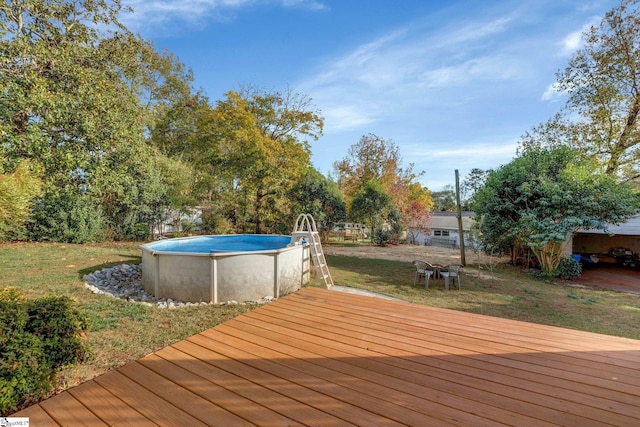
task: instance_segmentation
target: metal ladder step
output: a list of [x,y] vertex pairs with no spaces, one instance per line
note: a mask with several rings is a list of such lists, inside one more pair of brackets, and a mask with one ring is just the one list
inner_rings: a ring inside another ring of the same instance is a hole
[[302,214],[298,216],[292,235],[292,243],[300,242],[302,239],[306,239],[306,243],[308,243],[311,251],[312,259],[318,275],[322,280],[326,288],[329,288],[334,285],[325,259],[319,235],[317,229],[315,221],[310,214]]

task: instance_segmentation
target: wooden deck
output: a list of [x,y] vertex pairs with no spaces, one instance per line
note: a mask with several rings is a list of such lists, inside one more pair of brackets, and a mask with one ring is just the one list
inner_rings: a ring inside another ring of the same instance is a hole
[[448,425],[477,426],[491,425],[538,426],[640,426],[640,341],[550,327],[313,288],[306,288],[97,378],[14,415],[30,418],[31,426],[64,425],[110,425],[225,426],[248,425],[278,426],[301,425],[431,426]]

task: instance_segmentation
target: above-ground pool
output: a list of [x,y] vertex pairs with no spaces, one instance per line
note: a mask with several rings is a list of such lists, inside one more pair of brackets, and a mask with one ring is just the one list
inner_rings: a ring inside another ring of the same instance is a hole
[[309,281],[311,261],[308,244],[290,245],[292,237],[281,235],[214,235],[169,239],[142,245],[142,281],[145,291],[157,297],[186,302],[201,302],[250,301],[270,297],[278,298],[299,289],[305,283]]

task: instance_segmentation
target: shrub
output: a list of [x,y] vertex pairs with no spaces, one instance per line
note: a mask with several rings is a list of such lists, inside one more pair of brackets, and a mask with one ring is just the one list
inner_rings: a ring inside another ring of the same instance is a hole
[[582,271],[582,266],[579,261],[576,261],[570,258],[564,257],[566,258],[562,258],[559,265],[554,272],[554,276],[560,278],[564,280],[572,280],[579,277]]
[[34,240],[76,243],[99,242],[105,240],[106,221],[102,207],[87,195],[75,195],[68,191],[60,194],[48,194],[35,205],[33,212],[34,220],[30,227],[31,236]]
[[88,347],[81,340],[81,334],[88,329],[88,317],[76,308],[74,303],[68,297],[49,297],[32,300],[27,300],[15,289],[5,288],[0,291],[0,376],[0,413],[3,417],[19,408],[36,402],[49,394],[55,381],[55,375],[63,366],[86,360],[89,355]]
[[18,331],[0,338],[0,351],[3,355],[0,359],[0,414],[5,416],[19,408],[36,402],[49,394],[54,378],[53,368],[48,361],[41,341],[35,335],[22,331]]
[[86,360],[88,356],[88,351],[80,336],[82,332],[87,330],[89,325],[88,316],[78,310],[72,300],[66,297],[56,296],[37,299],[32,301],[28,310],[29,319],[26,326],[27,331],[37,336],[42,340],[48,359],[56,366],[62,366]]
[[374,244],[381,246],[386,246],[389,241],[391,240],[392,236],[392,232],[379,229],[377,229],[374,234],[372,240]]

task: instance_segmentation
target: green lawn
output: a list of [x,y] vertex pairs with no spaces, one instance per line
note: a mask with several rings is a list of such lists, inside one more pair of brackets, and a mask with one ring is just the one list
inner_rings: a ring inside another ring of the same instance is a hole
[[19,288],[29,297],[49,295],[66,295],[77,301],[88,313],[92,321],[92,327],[86,337],[94,352],[94,358],[84,365],[71,368],[62,374],[60,387],[65,388],[94,377],[110,369],[136,359],[250,310],[250,306],[212,306],[184,308],[177,310],[160,309],[126,302],[102,295],[95,295],[86,289],[82,278],[87,273],[107,267],[124,263],[140,263],[141,252],[138,243],[116,243],[93,245],[83,245],[44,243],[17,243],[0,245],[0,282],[2,286],[11,286]]
[[[0,285],[17,287],[30,297],[49,295],[68,295],[88,312],[92,320],[92,327],[86,337],[94,352],[94,358],[86,364],[70,368],[61,376],[61,389],[81,382],[246,312],[251,306],[211,306],[164,310],[126,302],[88,292],[81,277],[92,271],[123,263],[140,263],[139,243],[114,243],[94,245],[39,243],[0,244]],[[620,293],[577,288],[538,281],[518,269],[506,265],[498,266],[493,273],[470,266],[463,271],[461,292],[456,289],[445,292],[441,281],[427,291],[422,284],[413,288],[414,267],[408,262],[377,260],[340,256],[327,256],[335,283],[394,296],[416,303],[589,331],[640,339],[640,296]]]

